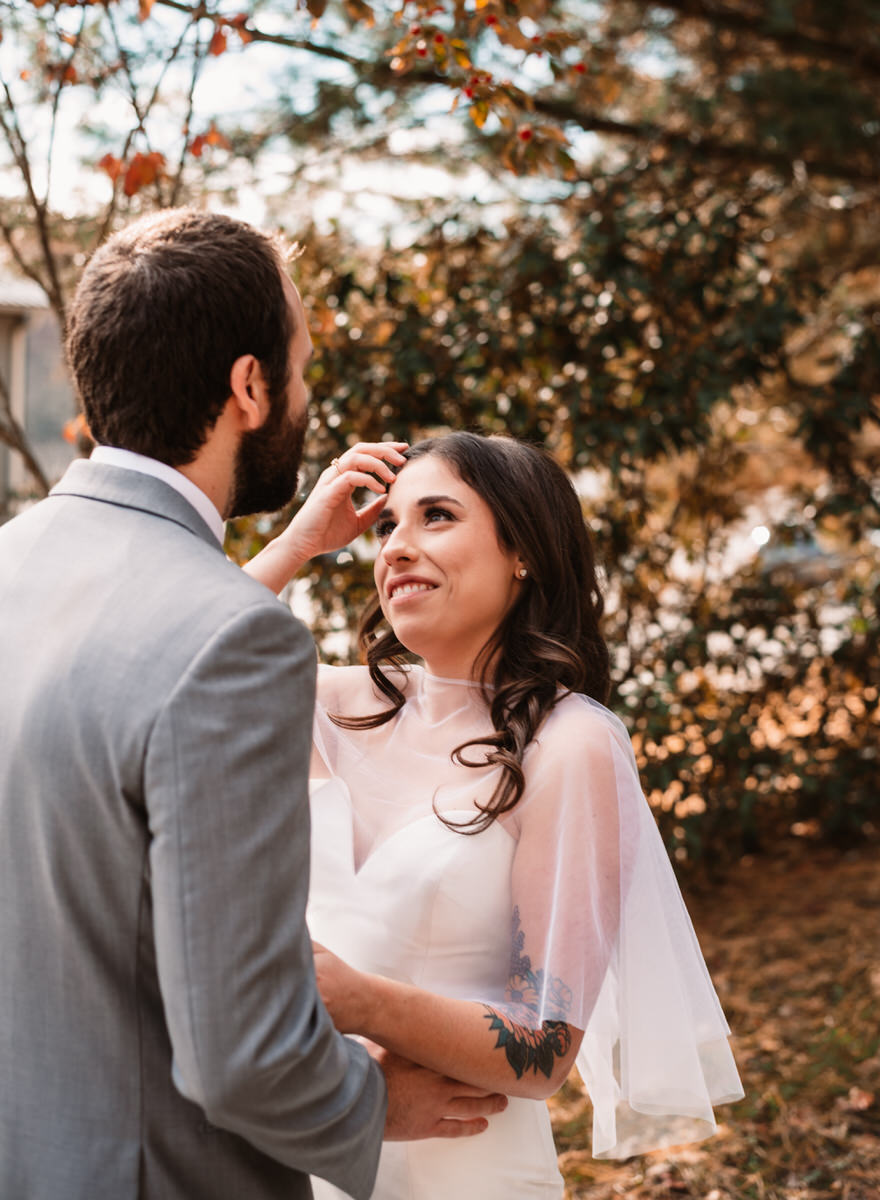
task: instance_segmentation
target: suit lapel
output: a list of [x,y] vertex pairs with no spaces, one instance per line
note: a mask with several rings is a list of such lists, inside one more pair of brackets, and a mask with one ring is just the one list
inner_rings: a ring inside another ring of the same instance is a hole
[[75,496],[151,514],[182,526],[217,550],[221,549],[213,532],[199,514],[180,493],[163,481],[138,471],[80,459],[71,463],[61,480],[51,489],[50,497]]

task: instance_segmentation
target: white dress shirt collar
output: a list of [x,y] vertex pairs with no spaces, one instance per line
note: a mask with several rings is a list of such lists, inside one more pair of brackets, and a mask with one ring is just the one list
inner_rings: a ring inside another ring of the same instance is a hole
[[90,457],[92,461],[112,466],[141,472],[159,479],[175,489],[200,515],[222,546],[225,539],[225,524],[221,515],[213,503],[204,492],[187,477],[177,470],[155,459],[121,448],[99,445],[93,449]]

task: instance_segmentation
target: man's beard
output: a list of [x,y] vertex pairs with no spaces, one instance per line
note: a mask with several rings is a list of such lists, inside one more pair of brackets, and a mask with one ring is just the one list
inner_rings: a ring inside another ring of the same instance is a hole
[[286,400],[282,399],[277,408],[272,410],[264,425],[243,435],[238,451],[230,510],[230,516],[241,516],[262,512],[272,512],[283,507],[292,499],[297,487],[297,473],[302,457],[307,417],[304,409],[296,423],[291,419],[287,407]]

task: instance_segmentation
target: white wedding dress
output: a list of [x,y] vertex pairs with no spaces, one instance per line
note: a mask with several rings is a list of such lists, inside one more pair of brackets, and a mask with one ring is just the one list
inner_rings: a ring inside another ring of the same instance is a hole
[[[596,1107],[592,1153],[620,1157],[652,1145],[704,1136],[715,1130],[711,1104],[741,1096],[721,1014],[649,810],[639,788],[632,832],[623,820],[634,767],[623,759],[613,762],[607,745],[621,740],[615,717],[584,697],[569,697],[556,708],[525,757],[527,791],[517,808],[477,835],[463,835],[439,820],[466,821],[496,785],[497,770],[452,764],[449,752],[468,737],[492,727],[478,689],[467,683],[437,679],[414,667],[406,679],[407,703],[393,721],[370,731],[339,729],[328,713],[360,716],[388,708],[362,668],[320,668],[312,789],[312,873],[308,918],[311,936],[355,967],[449,996],[505,1008],[512,973],[536,1007],[536,1020],[563,1019],[587,1031],[578,1063]],[[545,1102],[512,1097],[504,1113],[491,1117],[485,1134],[384,1145],[373,1200],[559,1200],[564,1193]],[[641,971],[643,958],[666,976],[647,997],[629,994],[652,984]],[[312,1179],[316,1200],[339,1200],[344,1195],[324,1180]],[[687,1117],[689,1130],[670,1132],[669,1114]],[[665,1045],[655,1049],[658,1022]],[[570,765],[557,770],[561,749]],[[644,889],[633,882],[648,874]]]
[[[510,949],[498,933],[509,926],[509,883],[514,841],[497,823],[479,837],[465,837],[448,829],[432,814],[403,827],[376,848],[356,871],[353,851],[351,799],[344,782],[332,780],[313,790],[313,845],[312,888],[308,919],[312,936],[357,968],[408,982],[434,992],[460,995],[472,985],[475,998],[481,993],[477,981],[494,961],[506,973]],[[375,1194],[376,1200],[509,1200],[528,1197],[557,1200],[563,1195],[547,1108],[543,1102],[513,1098],[504,1113],[492,1117],[486,1133],[463,1139],[439,1139],[384,1144]],[[317,1200],[340,1197],[344,1194],[322,1180],[312,1180]]]

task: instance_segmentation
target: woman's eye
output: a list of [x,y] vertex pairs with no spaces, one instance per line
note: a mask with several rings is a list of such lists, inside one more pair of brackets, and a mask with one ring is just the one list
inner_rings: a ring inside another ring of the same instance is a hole
[[375,531],[376,535],[380,541],[386,539],[393,531],[396,524],[392,521],[387,519],[378,522],[375,527]]
[[430,523],[440,520],[454,520],[453,514],[444,509],[435,507],[426,510],[425,515],[426,521]]

